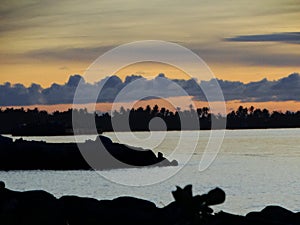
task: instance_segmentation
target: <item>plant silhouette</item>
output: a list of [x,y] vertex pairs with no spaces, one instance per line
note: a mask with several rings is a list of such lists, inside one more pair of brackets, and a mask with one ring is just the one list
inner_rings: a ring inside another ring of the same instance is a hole
[[[171,111],[163,107],[161,108],[157,105],[151,108],[149,105],[144,108],[143,107],[128,109],[121,107],[119,111],[114,111],[111,113],[104,113],[100,114],[94,113],[90,113],[85,109],[72,109],[62,112],[56,111],[52,113],[43,110],[33,109],[29,109],[25,110],[24,108],[16,109],[12,108],[0,109],[0,133],[4,134],[23,135],[64,135],[73,134],[72,123],[72,113],[76,114],[81,118],[89,118],[96,123],[96,127],[99,133],[110,131],[128,131],[128,128],[120,126],[113,130],[112,119],[117,123],[122,121],[129,122],[129,127],[131,131],[149,131],[149,124],[152,119],[158,117],[164,121],[167,130],[193,130],[198,129],[203,130],[207,130],[211,129],[211,122],[213,118],[216,122],[227,122],[226,129],[248,129],[271,128],[295,128],[300,127],[300,111],[295,112],[287,111],[285,113],[276,111],[270,112],[266,109],[256,109],[252,106],[249,108],[241,106],[235,111],[230,112],[225,116],[220,114],[216,115],[211,113],[208,107],[194,109],[191,107],[187,110],[176,109],[176,111]],[[190,119],[194,119],[195,115],[199,121],[200,127],[190,126],[181,127],[181,118]],[[91,132],[90,125],[82,122],[79,126],[83,133],[87,134]],[[218,129],[224,128],[220,126],[214,127]]]

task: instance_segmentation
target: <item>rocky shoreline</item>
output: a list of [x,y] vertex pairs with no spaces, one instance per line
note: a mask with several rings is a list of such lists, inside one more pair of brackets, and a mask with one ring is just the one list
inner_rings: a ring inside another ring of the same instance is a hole
[[[177,166],[178,164],[177,160],[170,161],[164,157],[162,153],[155,154],[152,150],[139,148],[122,144],[112,142],[109,138],[102,135],[97,136],[96,140],[88,140],[83,143],[49,143],[42,141],[28,141],[21,139],[14,140],[10,138],[6,137],[0,135],[0,170],[8,171],[9,170],[92,170],[105,170],[123,168],[161,166]],[[93,161],[92,164],[85,159],[84,155],[89,157]]]
[[278,206],[268,206],[259,212],[251,212],[244,216],[221,212],[214,213],[210,206],[223,203],[225,200],[225,192],[219,188],[214,189],[206,194],[193,196],[192,191],[192,186],[188,185],[184,188],[177,187],[176,191],[172,191],[174,201],[162,208],[160,208],[150,201],[127,196],[121,197],[111,200],[100,200],[75,196],[65,196],[58,198],[47,192],[38,190],[21,192],[11,190],[5,187],[5,183],[0,181],[0,225],[97,225],[101,224],[110,225],[118,225],[122,224],[129,225],[203,225],[300,225],[300,213],[294,213],[288,210]]

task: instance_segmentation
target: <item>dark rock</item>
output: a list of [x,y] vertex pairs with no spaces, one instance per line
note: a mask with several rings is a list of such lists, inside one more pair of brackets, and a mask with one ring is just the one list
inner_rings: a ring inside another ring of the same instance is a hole
[[293,225],[300,224],[300,218],[294,213],[280,206],[268,206],[259,212],[251,212],[246,215],[246,218],[250,221],[256,222],[259,223],[267,223],[267,222],[275,224],[289,224]]
[[0,181],[0,191],[5,188],[5,183],[2,181]]
[[0,224],[3,225],[64,225],[66,224],[63,216],[61,212],[61,208],[58,202],[54,196],[44,191],[30,191],[22,192],[12,191],[5,188],[1,188],[0,191]]
[[74,196],[64,196],[58,199],[52,195],[44,191],[27,191],[23,192],[13,191],[5,188],[5,183],[0,181],[0,225],[97,225],[101,224],[110,225],[194,225],[280,225],[300,225],[300,214],[292,212],[279,206],[268,206],[260,212],[253,212],[249,213],[245,216],[236,215],[224,212],[214,213],[209,206],[221,203],[225,201],[225,195],[224,191],[218,188],[214,189],[206,194],[194,196],[192,192],[192,186],[188,185],[184,188],[177,187],[172,193],[174,197],[175,201],[162,208],[158,208],[155,204],[149,201],[132,197],[125,196],[110,200],[99,200]]
[[68,224],[71,225],[96,224],[141,224],[139,225],[148,224],[153,224],[153,216],[157,213],[158,209],[154,203],[144,200],[131,197],[120,197],[116,199],[112,200],[103,200],[99,201],[94,199],[88,198],[82,198],[74,196],[65,196],[59,199],[64,209],[64,214],[66,215]]
[[13,141],[11,138],[5,137],[1,135],[0,136],[0,143],[3,144],[11,144]]
[[[160,152],[157,157],[154,152],[148,149],[143,149],[112,142],[109,138],[101,135],[97,137],[95,141],[88,140],[84,143],[79,143],[78,145],[75,143],[48,143],[41,141],[26,141],[22,139],[18,139],[13,142],[11,138],[7,138],[0,135],[0,170],[75,170],[87,170],[92,169],[101,170],[119,168],[141,167],[150,166],[177,166],[178,162],[173,160],[172,162],[168,161]],[[90,158],[95,161],[92,166],[85,159],[82,154],[82,150]],[[81,151],[79,150],[78,146],[80,147]]]
[[63,208],[63,213],[65,216],[67,223],[67,224],[71,225],[96,224],[102,224],[103,218],[105,215],[105,213],[100,205],[98,200],[90,198],[83,198],[75,196],[63,196],[58,200]]
[[236,215],[228,213],[222,211],[218,213],[217,213],[213,216],[209,217],[206,222],[206,224],[210,225],[260,225],[258,224],[249,224],[246,220],[244,216]]
[[113,144],[112,140],[105,136],[101,135],[99,135],[99,138],[103,145],[109,145]]
[[206,195],[202,195],[202,199],[206,202],[206,204],[210,206],[219,204],[224,203],[226,196],[225,192],[221,189],[219,188],[215,188],[207,193]]

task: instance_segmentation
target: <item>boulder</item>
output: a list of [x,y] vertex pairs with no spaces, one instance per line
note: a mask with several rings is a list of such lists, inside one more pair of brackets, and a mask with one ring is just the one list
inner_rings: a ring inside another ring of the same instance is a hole
[[294,213],[280,206],[266,206],[262,211],[258,212],[251,212],[246,215],[247,220],[250,221],[258,223],[265,223],[284,224],[288,224],[293,225],[300,224],[300,218]]
[[280,206],[268,206],[259,212],[251,212],[244,216],[227,213],[222,211],[214,214],[210,206],[225,202],[225,192],[219,188],[214,189],[203,195],[193,195],[192,190],[192,185],[188,185],[183,188],[178,187],[172,193],[175,200],[163,208],[158,208],[155,204],[150,201],[127,196],[119,197],[112,200],[100,200],[75,196],[64,196],[58,199],[49,193],[44,191],[28,191],[20,192],[7,189],[4,182],[0,181],[0,225],[97,225],[101,224],[110,225],[194,225],[266,225],[300,225],[300,214],[292,212]]
[[20,192],[14,191],[7,189],[2,184],[2,188],[0,190],[0,224],[3,225],[66,225],[64,218],[62,214],[61,208],[58,202],[54,196],[44,191],[30,191]]

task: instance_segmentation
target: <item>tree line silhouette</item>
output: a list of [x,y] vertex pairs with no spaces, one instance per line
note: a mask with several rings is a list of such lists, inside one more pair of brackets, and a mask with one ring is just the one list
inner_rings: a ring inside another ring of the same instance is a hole
[[[287,111],[285,113],[276,111],[270,112],[266,109],[256,109],[252,106],[249,108],[241,106],[235,111],[230,112],[225,116],[220,114],[216,115],[211,113],[209,107],[204,107],[195,109],[191,106],[189,110],[182,110],[179,108],[173,112],[163,107],[159,108],[156,104],[152,109],[149,105],[144,108],[143,107],[128,109],[121,107],[119,111],[113,111],[111,114],[107,113],[98,114],[88,112],[87,109],[72,109],[62,112],[56,111],[52,113],[43,110],[33,109],[29,109],[25,110],[24,108],[16,109],[12,108],[0,109],[0,133],[19,135],[62,135],[73,134],[72,117],[73,113],[82,118],[89,118],[95,122],[98,132],[121,131],[127,131],[127,127],[118,126],[117,129],[113,127],[112,120],[116,123],[129,121],[129,128],[133,131],[149,131],[149,124],[152,119],[157,117],[161,119],[165,122],[165,128],[168,130],[190,130],[199,129],[199,127],[193,125],[193,124],[182,126],[181,122],[184,118],[185,121],[199,121],[201,131],[211,129],[212,119],[218,125],[213,128],[225,128],[220,125],[226,120],[226,129],[244,129],[267,128],[296,128],[300,127],[300,111],[295,112]],[[89,124],[83,123],[79,125],[82,132],[87,134],[91,132]]]

